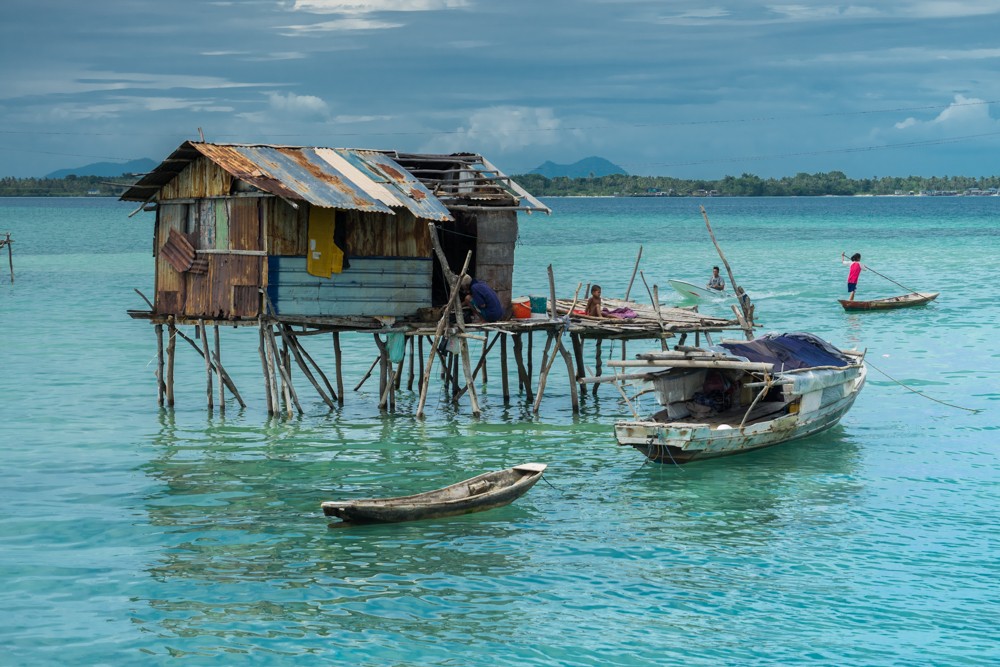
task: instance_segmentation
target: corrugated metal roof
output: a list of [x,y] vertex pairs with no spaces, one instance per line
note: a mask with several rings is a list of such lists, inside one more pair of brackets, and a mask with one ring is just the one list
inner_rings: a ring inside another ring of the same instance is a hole
[[415,177],[384,153],[347,149],[185,142],[171,156],[122,195],[123,200],[148,201],[191,162],[203,155],[234,176],[266,192],[291,200],[301,200],[320,207],[394,214],[392,208],[406,208],[419,218],[442,221],[453,220],[448,209]]

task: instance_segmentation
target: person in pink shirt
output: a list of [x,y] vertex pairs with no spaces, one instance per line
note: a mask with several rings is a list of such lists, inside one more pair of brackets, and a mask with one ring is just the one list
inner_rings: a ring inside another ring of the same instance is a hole
[[[850,257],[851,261],[848,276],[847,285],[849,296],[849,300],[854,301],[858,279],[863,268],[861,261],[861,253],[856,253]],[[847,264],[845,253],[842,252],[842,264]]]

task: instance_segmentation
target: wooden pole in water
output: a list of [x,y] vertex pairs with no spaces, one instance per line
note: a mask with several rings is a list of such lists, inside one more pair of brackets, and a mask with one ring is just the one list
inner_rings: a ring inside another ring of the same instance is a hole
[[412,391],[413,387],[414,377],[415,355],[415,344],[414,337],[410,336],[408,341],[409,345],[409,360],[408,371],[407,390]]
[[744,328],[745,336],[747,340],[753,340],[752,321],[752,312],[749,297],[745,297],[745,290],[741,295],[741,290],[737,284],[729,264],[721,248],[716,239],[704,206],[699,206],[706,224],[709,234],[726,269],[733,289],[737,295],[739,304],[744,316],[746,326]]
[[158,406],[163,408],[165,399],[164,361],[163,334],[163,328],[162,324],[155,324],[155,332],[157,340],[157,373],[156,371],[157,384]]
[[502,383],[502,396],[505,404],[509,403],[510,396],[508,372],[507,349],[507,335],[502,335],[500,353],[500,359]]
[[[603,339],[599,337],[595,340],[595,373],[599,378],[602,374],[602,345]],[[600,383],[595,383],[591,394],[595,397],[597,396],[597,390]]]
[[269,414],[277,414],[276,398],[272,391],[272,380],[266,351],[265,350],[265,336],[263,328],[263,322],[260,320],[258,329],[259,337],[259,341],[258,350],[262,366],[263,377],[265,386],[265,395]]
[[344,390],[342,370],[342,353],[340,345],[339,332],[332,333],[334,350],[335,358],[335,366],[338,404],[343,407],[344,401]]
[[518,333],[514,334],[513,351],[519,379],[519,390],[524,389],[526,399],[529,404],[533,404],[533,394],[531,384],[531,377],[530,372],[523,359],[523,347],[522,334]]
[[225,384],[223,378],[223,372],[221,362],[221,351],[220,334],[218,325],[213,325],[214,345],[214,358],[216,361],[216,369],[218,378],[219,400],[220,415],[225,415]]
[[206,367],[207,383],[207,406],[210,411],[214,408],[214,401],[212,379],[212,367],[207,336],[203,319],[198,319],[198,326],[200,333],[200,337],[203,348],[203,355]]
[[166,353],[167,357],[166,380],[165,388],[166,392],[166,403],[168,407],[174,407],[175,403],[174,398],[174,372],[175,358],[177,329],[172,317],[171,317],[168,324],[168,337]]
[[[450,311],[458,297],[461,278],[466,274],[472,257],[472,252],[468,251],[461,273],[452,285],[448,301],[443,311],[436,328],[421,385],[421,389],[416,416],[421,419],[424,415],[424,407],[426,402],[428,387],[433,366],[433,360],[436,353],[438,344],[446,327]],[[432,239],[436,239],[436,233],[434,233],[433,223],[431,223]]]
[[642,254],[643,248],[640,244],[639,251],[637,257],[630,281],[626,292],[624,298],[625,301],[628,301],[631,289],[638,269]]
[[10,276],[11,284],[15,283],[14,282],[14,271],[12,257],[12,244],[13,242],[10,237],[10,233],[8,231],[6,234],[6,244],[8,251],[8,255],[10,272]]
[[328,406],[331,410],[335,408],[334,402],[321,387],[313,374],[307,365],[303,355],[304,351],[300,344],[289,330],[287,324],[280,324],[279,329],[284,344],[293,354],[296,362],[303,374],[314,387],[321,398]]

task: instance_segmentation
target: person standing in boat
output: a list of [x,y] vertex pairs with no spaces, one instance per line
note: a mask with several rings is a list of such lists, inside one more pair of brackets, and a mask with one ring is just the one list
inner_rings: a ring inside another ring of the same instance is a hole
[[[863,269],[861,262],[861,253],[854,253],[850,259],[850,265],[847,283],[850,302],[854,300],[858,281],[860,274]],[[847,265],[846,254],[842,252],[842,264]]]
[[707,288],[722,291],[725,287],[725,283],[720,274],[720,270],[718,266],[713,266],[712,272],[713,272],[711,279],[707,282]]

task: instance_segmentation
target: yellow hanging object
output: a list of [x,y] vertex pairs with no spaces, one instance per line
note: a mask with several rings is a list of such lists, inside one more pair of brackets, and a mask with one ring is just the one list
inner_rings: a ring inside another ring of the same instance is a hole
[[341,273],[343,269],[344,252],[334,243],[335,217],[335,211],[331,209],[312,207],[309,214],[308,230],[307,273],[319,277],[329,278],[332,273]]

